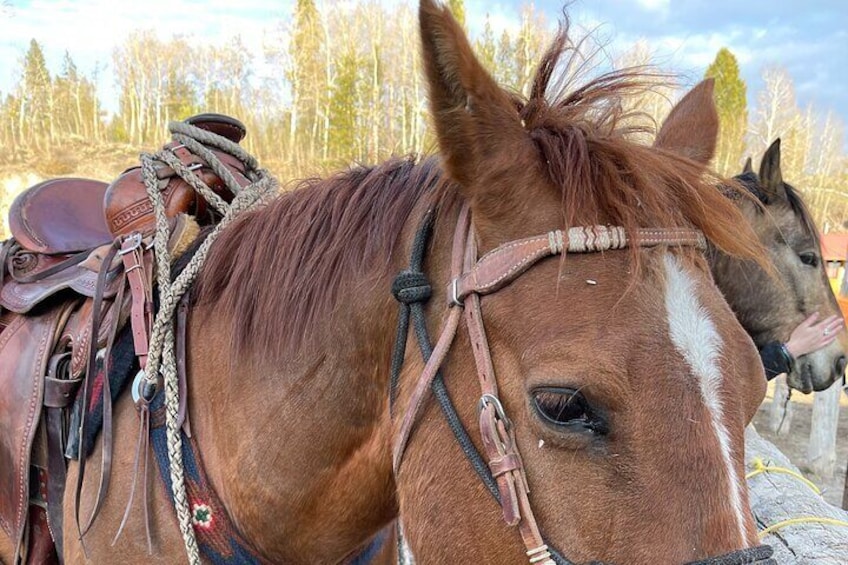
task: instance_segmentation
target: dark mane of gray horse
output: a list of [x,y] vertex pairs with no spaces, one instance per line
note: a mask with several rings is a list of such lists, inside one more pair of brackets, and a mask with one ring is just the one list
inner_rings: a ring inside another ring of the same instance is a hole
[[[817,246],[820,246],[820,235],[815,223],[809,210],[794,187],[783,181],[783,187],[785,191],[787,201],[794,214],[800,219],[807,234],[813,238]],[[762,188],[757,174],[753,172],[745,172],[733,178],[742,186],[760,201],[764,206],[771,203],[769,196]]]

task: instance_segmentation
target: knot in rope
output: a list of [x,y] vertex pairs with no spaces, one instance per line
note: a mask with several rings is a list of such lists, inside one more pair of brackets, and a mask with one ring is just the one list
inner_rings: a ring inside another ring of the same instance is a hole
[[425,274],[420,272],[405,270],[397,275],[392,284],[392,294],[398,302],[405,304],[409,304],[425,302],[432,296],[432,288]]

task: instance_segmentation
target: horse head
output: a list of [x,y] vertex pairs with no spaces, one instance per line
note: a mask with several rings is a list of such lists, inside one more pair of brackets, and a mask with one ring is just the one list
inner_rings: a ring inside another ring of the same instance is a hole
[[[503,509],[494,504],[455,443],[434,402],[425,402],[407,438],[403,426],[409,418],[396,418],[396,479],[403,530],[412,554],[422,562],[519,562],[524,552],[541,562],[548,557],[530,541],[543,539],[573,562],[686,563],[723,554],[729,563],[751,562],[758,535],[749,510],[743,463],[743,431],[763,398],[765,384],[757,351],[712,280],[706,259],[696,245],[676,245],[668,235],[696,228],[726,253],[754,260],[761,249],[740,211],[709,184],[703,159],[636,144],[625,125],[620,98],[646,84],[643,75],[628,71],[609,74],[549,99],[554,70],[571,45],[562,31],[539,65],[530,96],[524,100],[499,86],[476,58],[463,31],[446,9],[425,0],[420,3],[421,38],[432,114],[445,170],[453,182],[442,185],[441,203],[454,192],[460,205],[439,211],[439,221],[460,219],[452,247],[449,229],[437,228],[428,263],[435,291],[427,310],[429,326],[458,332],[439,339],[448,344],[440,364],[449,395],[456,403],[459,420],[488,455]],[[432,375],[433,367],[408,355],[399,381],[398,414],[415,414],[422,375]],[[681,109],[715,138],[717,116],[711,99]],[[663,133],[670,139],[685,139],[689,125],[679,125]],[[454,321],[463,303],[467,325]],[[489,394],[495,380],[497,401]]]
[[[738,259],[719,252],[712,254],[711,263],[716,281],[742,324],[760,348],[773,341],[786,342],[794,329],[813,313],[819,313],[822,318],[841,313],[830,286],[822,259],[819,232],[809,211],[795,188],[783,180],[780,162],[780,142],[779,138],[765,152],[757,175],[749,158],[742,173],[735,178],[743,193],[730,188],[729,194],[761,242],[773,267],[772,271],[765,270],[755,263]],[[848,337],[843,331],[839,338],[825,347],[796,359],[787,376],[789,386],[806,393],[826,389],[844,375]],[[701,130],[693,128],[686,141],[668,139],[658,135],[656,145],[686,152],[703,151],[707,162],[713,153],[704,148],[709,144]],[[667,123],[677,120],[678,116],[670,115]]]

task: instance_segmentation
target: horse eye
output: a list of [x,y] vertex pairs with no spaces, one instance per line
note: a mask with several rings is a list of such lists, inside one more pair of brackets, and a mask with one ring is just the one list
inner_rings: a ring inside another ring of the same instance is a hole
[[814,253],[809,252],[807,253],[802,253],[798,255],[802,263],[809,266],[814,267],[818,267],[818,256]]
[[535,408],[542,419],[551,424],[570,429],[585,429],[602,435],[608,433],[608,425],[605,419],[593,409],[580,392],[571,389],[559,388],[539,388],[532,393]]

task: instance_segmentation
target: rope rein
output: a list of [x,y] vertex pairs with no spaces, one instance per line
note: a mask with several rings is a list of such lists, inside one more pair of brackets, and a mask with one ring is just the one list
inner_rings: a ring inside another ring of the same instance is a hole
[[[178,414],[180,402],[175,347],[174,319],[178,303],[199,274],[210,248],[222,230],[241,213],[257,205],[278,191],[278,182],[265,170],[259,168],[256,160],[237,144],[216,134],[182,122],[172,122],[168,127],[174,139],[185,146],[189,151],[202,158],[235,196],[229,205],[175,156],[171,150],[165,149],[153,154],[143,153],[141,157],[141,170],[148,197],[152,203],[156,224],[154,246],[160,303],[151,331],[148,360],[144,378],[148,385],[154,388],[160,379],[164,382],[167,443],[174,503],[189,562],[193,565],[200,564],[200,555],[193,528],[190,508],[185,485],[181,435]],[[175,280],[170,279],[171,258],[167,247],[171,235],[156,168],[156,162],[163,162],[169,166],[223,217],[203,242],[185,268]],[[230,172],[208,148],[210,146],[229,154],[243,162],[247,168],[246,176],[252,183],[241,188]]]

